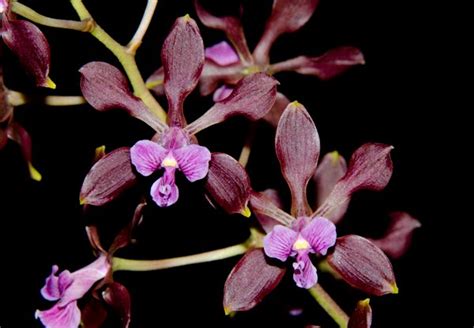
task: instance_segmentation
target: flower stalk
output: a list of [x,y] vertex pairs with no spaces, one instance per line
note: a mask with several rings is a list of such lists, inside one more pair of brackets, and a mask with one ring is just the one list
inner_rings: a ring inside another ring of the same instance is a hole
[[349,317],[338,305],[330,296],[321,286],[322,285],[318,284],[308,290],[312,296],[318,303],[339,326],[341,328],[346,328],[348,323]]
[[148,0],[143,16],[138,28],[135,33],[131,40],[127,46],[127,52],[134,55],[141,44],[144,36],[150,24],[155,11],[156,7],[158,3],[158,0]]

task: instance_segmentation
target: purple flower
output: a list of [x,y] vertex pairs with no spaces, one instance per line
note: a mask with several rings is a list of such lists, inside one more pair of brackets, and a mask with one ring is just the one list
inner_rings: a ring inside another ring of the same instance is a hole
[[[273,106],[276,96],[276,80],[262,73],[248,76],[241,81],[224,101],[217,103],[200,117],[188,125],[183,113],[183,105],[186,98],[197,85],[204,63],[204,46],[196,23],[188,15],[177,20],[163,45],[162,54],[165,93],[168,101],[168,115],[166,124],[146,107],[144,103],[129,90],[127,80],[119,70],[109,64],[101,62],[90,63],[81,68],[81,89],[86,100],[97,110],[102,111],[118,108],[125,110],[131,115],[145,122],[157,132],[151,140],[139,140],[131,149],[121,148],[110,153],[97,162],[86,177],[81,191],[80,202],[95,205],[102,205],[115,198],[124,190],[134,184],[136,177],[132,165],[140,175],[148,176],[163,168],[163,175],[152,185],[150,194],[158,206],[166,207],[175,203],[179,197],[179,191],[175,183],[175,173],[180,170],[191,183],[207,176],[213,157],[207,148],[197,145],[194,135],[204,129],[237,115],[256,120],[264,116]],[[221,184],[217,186],[209,186],[213,190],[220,190],[223,174],[214,174],[212,181]]]
[[72,273],[67,270],[63,271],[57,275],[58,271],[57,265],[53,266],[51,275],[47,278],[44,286],[41,290],[41,294],[46,300],[53,301],[58,301],[51,309],[42,311],[37,310],[35,315],[43,324],[46,328],[78,328],[81,318],[81,312],[76,302],[87,293],[96,282],[104,278],[110,269],[110,264],[106,256],[102,255],[96,260],[87,266],[79,270]]
[[15,19],[11,12],[10,1],[6,0],[0,0],[1,29],[0,30],[3,41],[7,46],[17,57],[26,71],[35,78],[37,86],[45,87],[54,89],[56,87],[53,81],[49,78],[50,56],[50,48],[45,36],[35,25],[27,21]]
[[[319,4],[319,0],[274,0],[271,16],[267,20],[263,34],[252,53],[248,46],[239,15],[234,16],[216,17],[204,8],[199,0],[194,0],[196,12],[204,26],[223,31],[232,45],[224,41],[205,49],[206,60],[203,72],[200,78],[200,90],[202,95],[209,95],[214,92],[213,101],[222,101],[231,92],[221,92],[233,88],[240,79],[249,74],[257,72],[264,72],[270,75],[285,71],[291,71],[301,74],[315,76],[323,80],[330,79],[342,73],[354,65],[364,64],[364,59],[360,50],[354,47],[346,46],[335,48],[317,57],[300,56],[277,63],[270,63],[270,50],[275,41],[283,34],[297,31],[310,19]],[[159,69],[151,75],[146,84],[158,94],[163,94],[163,70]],[[282,101],[277,102],[272,110],[275,114],[264,118],[276,126],[279,116],[289,102],[284,95],[278,94]]]
[[309,254],[312,253],[326,255],[328,248],[333,247],[336,241],[336,229],[334,224],[326,218],[318,217],[311,219],[307,217],[300,217],[292,223],[291,228],[281,225],[276,225],[270,233],[264,237],[263,241],[265,254],[270,257],[275,258],[281,261],[285,261],[290,257],[297,258],[293,264],[294,272],[293,278],[299,288],[310,288],[317,283],[317,276],[316,269],[310,260]]
[[154,171],[163,168],[165,173],[151,186],[151,194],[153,199],[159,206],[164,207],[174,204],[177,200],[179,195],[179,191],[175,183],[175,171],[180,169],[190,182],[193,182],[203,178],[207,175],[211,154],[207,148],[197,145],[191,144],[188,136],[180,128],[171,128],[162,135],[162,139],[159,144],[148,140],[143,140],[136,143],[130,150],[131,156],[131,160],[139,173],[145,176],[150,176]]

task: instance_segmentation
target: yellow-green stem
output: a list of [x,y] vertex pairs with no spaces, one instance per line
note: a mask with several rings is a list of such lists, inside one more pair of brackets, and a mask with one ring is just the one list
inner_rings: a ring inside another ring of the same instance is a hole
[[23,105],[29,103],[39,103],[44,104],[50,106],[72,106],[84,104],[87,102],[82,96],[29,96],[17,91],[12,90],[8,90],[7,95],[8,102],[14,107]]
[[[110,50],[117,58],[122,65],[129,79],[134,91],[134,94],[142,100],[152,112],[156,114],[163,122],[166,122],[166,113],[147,88],[137,66],[134,55],[129,53],[126,47],[123,46],[116,41],[104,30],[95,22],[93,29],[89,32]],[[81,0],[71,0],[71,3],[81,20],[94,20]]]
[[244,243],[212,251],[186,256],[156,260],[134,260],[115,257],[112,259],[113,271],[146,271],[159,270],[194,264],[200,263],[204,263],[228,258],[243,254],[249,249],[250,242],[244,242]]
[[341,328],[347,328],[349,317],[338,305],[322,287],[318,284],[308,290],[313,297],[319,304],[338,325]]
[[127,51],[131,54],[135,54],[137,49],[141,44],[144,36],[150,24],[154,14],[156,7],[158,3],[158,0],[148,0],[146,8],[139,26],[131,40],[127,46]]
[[251,152],[256,133],[257,124],[259,123],[255,122],[251,122],[251,124],[248,133],[246,137],[245,142],[240,154],[238,162],[245,168],[247,166],[248,162]]
[[57,28],[69,29],[84,32],[90,31],[93,27],[93,22],[90,20],[77,21],[69,20],[57,19],[45,16],[38,13],[32,9],[18,2],[11,2],[11,10],[15,13],[36,23],[47,26]]

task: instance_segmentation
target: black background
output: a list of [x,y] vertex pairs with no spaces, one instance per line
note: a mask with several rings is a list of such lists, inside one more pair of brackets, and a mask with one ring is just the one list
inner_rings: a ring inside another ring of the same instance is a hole
[[[397,3],[371,0],[323,0],[309,22],[298,32],[281,37],[271,50],[272,63],[299,55],[318,55],[336,46],[351,45],[363,50],[367,64],[353,69],[334,80],[322,82],[315,78],[289,73],[277,75],[281,91],[293,100],[303,103],[313,116],[320,135],[323,154],[336,149],[347,158],[362,143],[373,141],[393,144],[394,176],[384,192],[356,194],[352,202],[347,217],[338,230],[339,235],[354,233],[366,236],[379,236],[388,222],[388,211],[409,210],[424,226],[415,233],[412,249],[404,258],[394,262],[400,294],[371,299],[375,327],[462,326],[472,326],[471,302],[453,298],[453,291],[470,292],[465,282],[470,276],[465,264],[456,262],[453,257],[462,247],[458,230],[454,210],[458,205],[448,200],[449,194],[458,193],[446,183],[454,179],[449,163],[464,163],[463,155],[447,145],[446,138],[457,130],[447,118],[452,106],[440,111],[432,109],[444,105],[446,88],[440,87],[441,51],[447,48],[438,38],[435,19],[430,15],[430,8],[422,3],[401,5]],[[113,233],[130,219],[138,192],[130,192],[118,201],[94,211],[92,216],[85,218],[78,203],[78,195],[83,178],[90,168],[95,148],[104,144],[109,151],[121,146],[131,146],[138,140],[152,137],[152,131],[145,125],[120,113],[98,113],[89,107],[49,108],[36,104],[16,108],[15,115],[33,137],[33,162],[44,176],[40,184],[30,180],[17,146],[11,142],[0,154],[2,280],[4,304],[0,311],[0,327],[38,327],[33,315],[36,308],[45,309],[51,305],[41,299],[39,292],[52,264],[75,271],[93,260],[84,229],[84,224],[93,219]],[[127,286],[132,296],[132,327],[177,327],[195,325],[226,327],[278,326],[299,327],[310,324],[334,327],[332,321],[305,292],[295,288],[290,277],[258,307],[231,319],[224,316],[221,304],[223,282],[238,258],[223,261],[149,273],[118,273],[114,277]],[[149,205],[137,237],[138,243],[119,254],[124,257],[163,258],[202,252],[238,243],[247,238],[247,221],[239,216],[228,216],[211,208],[204,199],[200,183],[189,185],[182,179],[180,184],[181,196],[178,205],[164,210]],[[51,44],[52,54],[51,76],[58,86],[55,94],[73,95],[80,93],[78,68],[91,60],[100,60],[119,66],[115,58],[91,36],[78,32],[41,27]],[[175,18],[187,13],[196,18],[191,1],[161,1],[136,60],[145,78],[160,66],[161,45]],[[139,22],[146,0],[131,2],[85,1],[98,23],[120,42],[127,43]],[[288,197],[274,154],[272,129],[261,125],[248,168],[254,188],[260,190],[270,187],[282,188],[283,195]],[[237,158],[247,127],[247,121],[234,119],[200,133],[200,142],[212,151],[224,151]],[[258,40],[271,9],[271,1],[244,1],[244,24],[251,50]],[[34,89],[13,56],[5,50],[4,64],[6,85],[12,89],[45,94]],[[349,313],[356,301],[364,296],[322,274],[321,282]],[[24,2],[42,13],[53,17],[76,19],[68,0],[31,1]],[[185,103],[185,115],[190,122],[210,107],[211,101],[194,94]],[[205,45],[210,46],[225,37],[200,25]],[[302,306],[302,317],[289,317],[288,309]],[[237,2],[227,0],[220,10],[229,12]]]

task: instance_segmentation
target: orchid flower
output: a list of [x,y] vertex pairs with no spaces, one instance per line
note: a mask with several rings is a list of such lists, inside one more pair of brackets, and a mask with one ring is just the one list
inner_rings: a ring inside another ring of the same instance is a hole
[[51,274],[46,280],[45,284],[41,291],[42,296],[49,301],[57,301],[55,305],[51,308],[43,311],[37,310],[35,315],[43,324],[46,328],[77,328],[81,320],[81,312],[77,303],[91,288],[95,283],[104,278],[110,269],[110,264],[106,256],[101,256],[87,266],[79,270],[71,273],[67,269],[58,274],[58,266],[54,265]]
[[[232,45],[225,40],[205,49],[206,60],[203,73],[200,79],[200,91],[202,95],[208,95],[214,93],[213,99],[217,102],[222,100],[229,96],[236,83],[245,76],[257,72],[264,72],[270,75],[285,71],[292,71],[301,74],[315,76],[323,80],[328,80],[342,73],[354,65],[364,64],[364,59],[360,50],[354,47],[346,46],[335,48],[317,57],[300,56],[277,63],[270,63],[270,50],[275,41],[283,34],[297,31],[310,19],[317,7],[319,0],[274,0],[271,16],[267,20],[263,34],[252,54],[248,46],[240,17],[234,16],[216,17],[206,10],[201,4],[199,0],[194,1],[197,14],[204,25],[210,28],[220,30],[224,32]],[[148,78],[147,85],[158,94],[162,94],[163,69],[159,69]],[[279,93],[274,109],[279,114],[264,118],[277,125],[279,115],[289,102],[283,94]]]
[[42,32],[33,24],[27,21],[16,19],[11,11],[11,0],[0,0],[1,32],[2,39],[9,49],[15,54],[26,71],[35,78],[37,86],[45,87],[54,89],[56,87],[53,81],[49,78],[50,58],[50,48],[46,38]]
[[14,109],[8,100],[8,95],[9,91],[4,84],[3,77],[3,68],[0,64],[0,151],[6,145],[9,139],[17,143],[20,147],[22,155],[28,166],[30,177],[34,180],[39,181],[43,178],[41,175],[32,164],[32,144],[30,135],[19,123],[14,120]]
[[196,144],[195,134],[208,127],[221,122],[233,116],[240,115],[255,121],[265,115],[273,106],[276,95],[276,80],[262,73],[250,75],[240,81],[230,96],[224,101],[217,103],[203,115],[188,125],[183,114],[183,102],[196,86],[204,64],[204,46],[196,23],[188,16],[178,18],[164,43],[162,51],[162,60],[164,67],[164,88],[168,102],[168,118],[166,124],[162,122],[136,97],[129,90],[126,79],[120,71],[107,63],[99,62],[92,62],[81,68],[81,89],[86,100],[95,108],[100,111],[118,108],[126,110],[129,114],[145,122],[157,132],[151,140],[140,140],[131,148],[120,148],[110,153],[95,164],[85,179],[81,192],[81,202],[93,205],[101,205],[115,198],[124,190],[134,184],[136,176],[133,166],[140,175],[149,176],[162,168],[165,173],[152,185],[150,193],[152,198],[159,207],[170,206],[178,200],[179,190],[175,183],[175,173],[180,170],[190,182],[202,179],[208,174],[212,155],[207,148]]
[[352,235],[336,238],[336,228],[331,219],[340,212],[340,207],[346,205],[353,193],[361,189],[380,190],[386,186],[391,176],[393,169],[390,157],[391,146],[373,143],[364,145],[355,151],[343,176],[339,177],[323,203],[314,211],[310,208],[306,194],[307,185],[317,168],[320,150],[319,136],[315,124],[304,106],[294,101],[288,105],[282,115],[276,131],[275,146],[282,173],[289,187],[292,197],[290,214],[283,211],[272,200],[275,195],[253,192],[250,196],[250,207],[267,234],[263,241],[263,248],[255,248],[246,253],[233,269],[226,281],[224,292],[224,307],[227,312],[249,310],[257,304],[277,286],[286,271],[285,267],[277,265],[267,258],[272,258],[282,262],[287,261],[290,257],[295,258],[293,279],[298,287],[309,288],[317,284],[317,272],[309,254],[313,253],[325,258],[330,266],[350,285],[372,295],[380,295],[398,292],[392,267],[386,255],[375,245],[363,237]]

